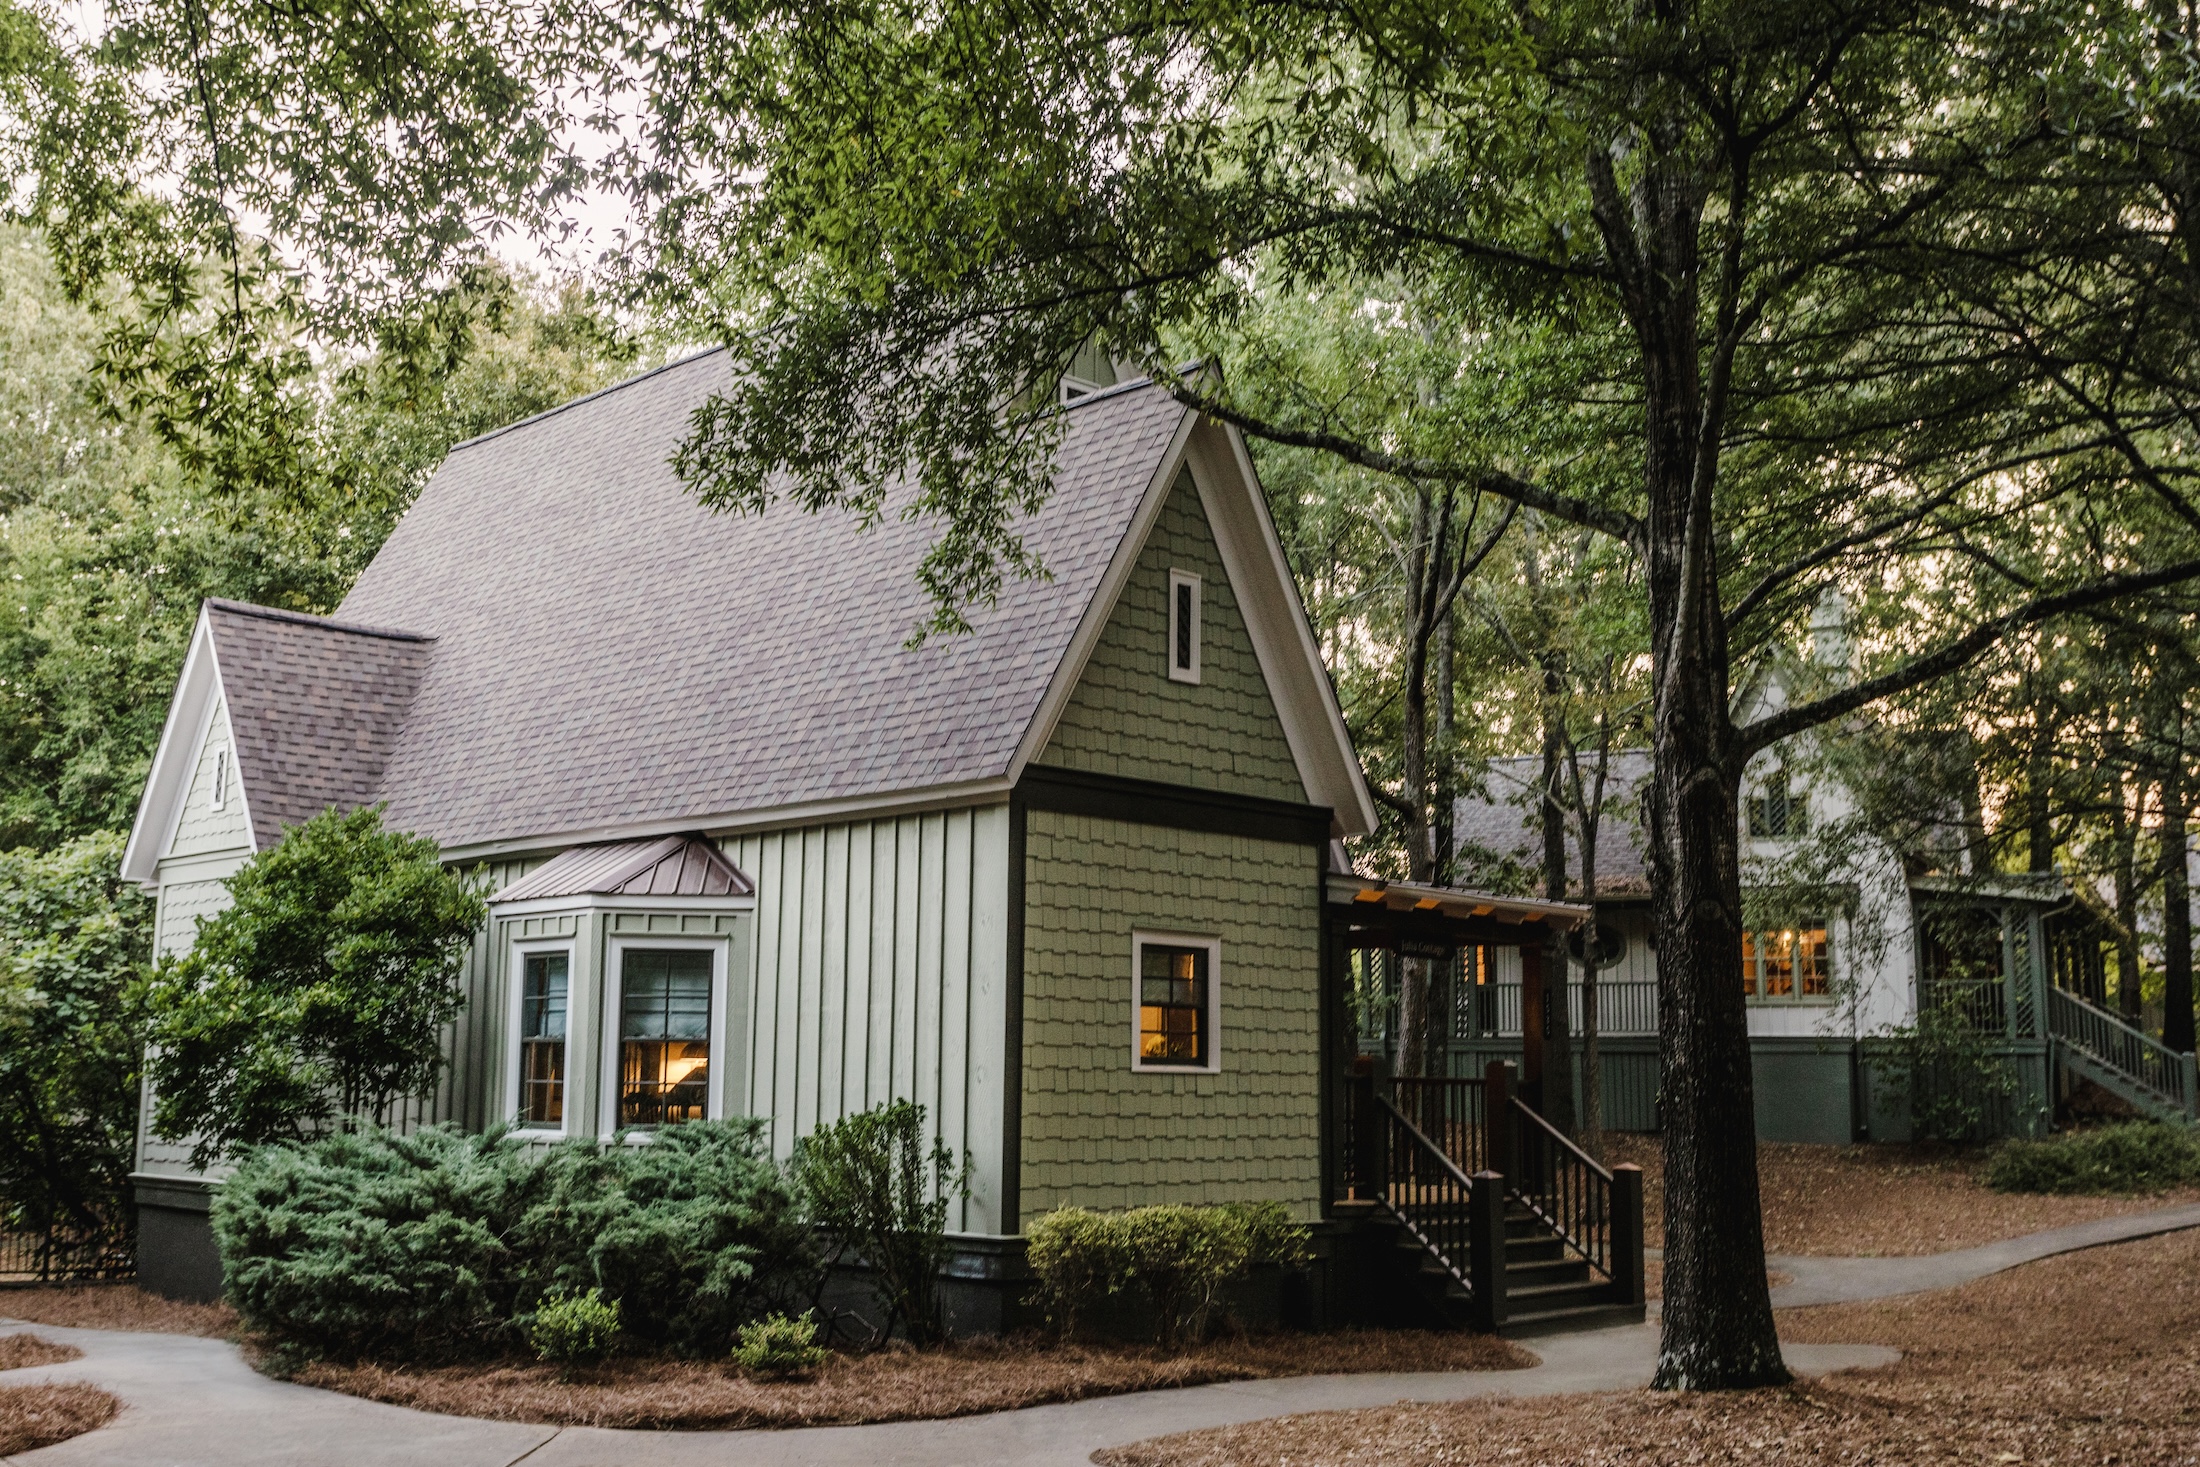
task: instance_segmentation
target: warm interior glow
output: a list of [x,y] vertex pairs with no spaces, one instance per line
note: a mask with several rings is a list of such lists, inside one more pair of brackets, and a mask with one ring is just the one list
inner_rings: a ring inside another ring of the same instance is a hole
[[707,1056],[697,1057],[683,1057],[668,1057],[666,1061],[665,1084],[670,1085],[677,1085],[685,1081],[694,1072],[707,1066],[708,1061]]

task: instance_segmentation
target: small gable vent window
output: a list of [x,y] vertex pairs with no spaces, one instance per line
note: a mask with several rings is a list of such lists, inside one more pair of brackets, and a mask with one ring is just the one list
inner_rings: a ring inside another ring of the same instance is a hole
[[1169,574],[1169,617],[1168,636],[1169,676],[1171,680],[1193,684],[1201,682],[1201,579],[1196,575],[1172,569]]
[[230,777],[230,758],[228,749],[216,750],[212,774],[210,797],[210,808],[217,811],[225,808],[228,801]]
[[1760,792],[1748,799],[1748,824],[1750,836],[1754,838],[1779,838],[1798,837],[1808,833],[1807,805],[1801,792],[1791,791],[1785,773],[1768,777]]

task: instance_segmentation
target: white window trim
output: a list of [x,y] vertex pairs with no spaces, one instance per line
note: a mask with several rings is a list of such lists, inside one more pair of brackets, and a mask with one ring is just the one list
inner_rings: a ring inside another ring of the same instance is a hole
[[[527,1138],[575,1135],[577,1074],[584,1073],[585,1057],[576,937],[516,939],[509,944],[506,1064],[503,1114],[512,1120],[515,1134]],[[561,952],[567,956],[568,978],[565,1080],[566,1092],[562,1121],[557,1127],[533,1125],[520,1122],[521,1034],[524,999],[524,959],[531,954]]]
[[[1214,1074],[1221,1070],[1222,1035],[1220,1021],[1220,994],[1222,985],[1221,942],[1219,937],[1142,929],[1133,931],[1130,952],[1130,1012],[1129,1016],[1131,1071],[1144,1074]],[[1148,1063],[1141,1056],[1142,950],[1146,944],[1203,948],[1208,952],[1207,1023],[1207,1056],[1204,1065]]]
[[[730,937],[626,934],[607,938],[602,994],[599,1053],[601,1135],[609,1137],[619,1129],[617,1117],[622,1018],[624,954],[629,950],[704,950],[712,954],[711,1015],[709,1028],[710,1074],[706,1089],[706,1120],[720,1120],[726,1118],[725,1083],[730,1062],[728,1013]],[[637,1133],[649,1135],[649,1127]]]
[[[1168,637],[1166,653],[1169,680],[1195,685],[1201,682],[1202,653],[1203,593],[1201,576],[1172,567],[1168,574]],[[1179,639],[1179,586],[1189,586],[1191,591],[1190,664],[1189,669],[1180,667],[1177,662]]]

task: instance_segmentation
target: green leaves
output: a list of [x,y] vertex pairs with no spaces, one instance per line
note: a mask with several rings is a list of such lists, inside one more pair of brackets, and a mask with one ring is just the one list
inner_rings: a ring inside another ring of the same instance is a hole
[[23,850],[0,853],[0,1200],[0,1229],[53,1236],[66,1260],[72,1240],[97,1251],[126,1238],[130,1215],[127,1181],[135,1132],[139,1035],[126,994],[147,960],[152,920],[151,899],[118,879],[121,837],[94,834],[42,855]]
[[381,1118],[393,1101],[430,1090],[443,1064],[440,1031],[464,1005],[459,980],[468,946],[487,913],[484,902],[463,878],[442,869],[434,842],[382,829],[378,807],[341,816],[331,811],[294,828],[230,879],[231,906],[202,924],[191,952],[158,968],[146,988],[156,1127],[166,1137],[194,1137],[193,1165],[202,1167],[237,1147],[312,1133],[333,1119]]

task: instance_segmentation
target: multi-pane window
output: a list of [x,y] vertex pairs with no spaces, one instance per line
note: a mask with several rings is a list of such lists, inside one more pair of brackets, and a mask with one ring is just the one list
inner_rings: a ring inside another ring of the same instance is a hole
[[523,1124],[539,1126],[563,1125],[569,980],[569,956],[563,952],[526,953],[523,957],[520,1028],[520,1118]]
[[1769,778],[1747,802],[1749,834],[1754,838],[1780,838],[1800,836],[1808,832],[1807,804],[1800,792],[1791,791],[1785,774]]
[[1172,569],[1169,574],[1169,676],[1171,680],[1197,684],[1201,679],[1201,584],[1199,576]]
[[1821,919],[1807,919],[1793,927],[1742,934],[1742,970],[1746,996],[1753,1001],[1826,997],[1830,991],[1830,950],[1827,926]]
[[621,967],[621,1041],[617,1125],[655,1126],[706,1118],[710,1048],[712,957],[707,950],[625,950]]
[[1141,1065],[1205,1067],[1211,1062],[1210,950],[1203,946],[1179,946],[1150,942],[1139,945],[1139,1058]]

